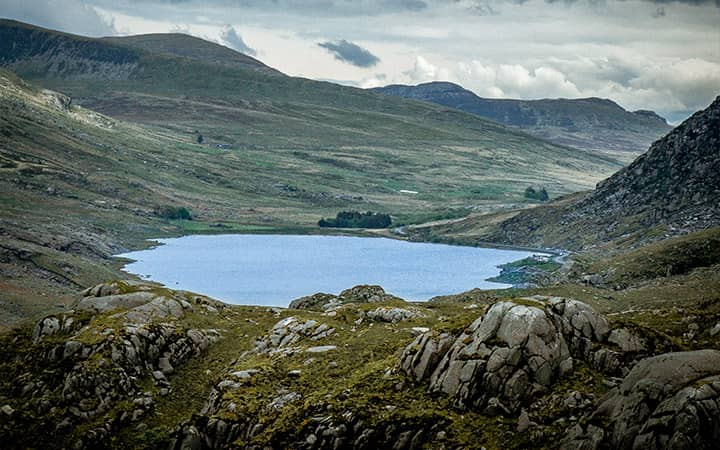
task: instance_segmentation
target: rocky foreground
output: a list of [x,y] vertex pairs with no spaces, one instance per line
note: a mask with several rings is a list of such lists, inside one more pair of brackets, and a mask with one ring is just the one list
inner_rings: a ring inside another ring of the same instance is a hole
[[[4,376],[0,393],[0,440],[5,448],[96,448],[141,447],[185,449],[220,448],[274,449],[567,448],[715,448],[720,440],[720,350],[665,351],[677,347],[673,340],[626,324],[618,326],[586,304],[569,298],[539,296],[461,303],[447,301],[409,304],[373,286],[358,286],[337,296],[321,294],[296,300],[292,309],[229,306],[199,295],[137,282],[114,282],[85,290],[70,312],[41,319],[34,328],[2,336],[2,365]],[[720,325],[695,333],[720,334]]]

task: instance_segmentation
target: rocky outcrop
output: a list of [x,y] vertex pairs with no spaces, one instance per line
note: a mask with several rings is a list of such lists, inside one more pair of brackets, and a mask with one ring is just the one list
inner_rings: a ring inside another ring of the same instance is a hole
[[405,302],[402,299],[386,293],[382,287],[375,285],[359,285],[352,288],[342,291],[338,297],[332,294],[318,293],[300,298],[292,301],[289,306],[290,309],[299,309],[322,310],[329,311],[349,303],[373,303],[389,301],[398,301]]
[[272,328],[269,334],[257,341],[255,347],[251,352],[261,354],[265,353],[276,354],[280,353],[285,354],[297,353],[301,349],[296,345],[301,339],[306,338],[315,341],[331,336],[335,332],[334,328],[311,319],[306,321],[302,321],[295,317],[288,317],[276,323]]
[[397,323],[402,321],[406,321],[423,317],[425,317],[425,315],[415,310],[405,308],[389,307],[380,307],[366,312],[366,316],[371,320],[390,323]]
[[343,305],[339,298],[339,297],[331,294],[321,293],[317,293],[312,295],[299,298],[290,302],[289,309],[325,310],[331,310]]
[[621,358],[603,345],[611,332],[607,321],[585,304],[570,299],[537,297],[523,302],[499,302],[490,307],[486,314],[475,321],[456,339],[444,334],[437,335],[431,331],[418,336],[404,351],[400,359],[399,368],[417,381],[428,380],[430,391],[452,396],[457,407],[465,409],[472,408],[492,413],[516,413],[522,405],[548,390],[550,386],[573,369],[573,357],[582,359],[607,372],[614,373],[621,368]]
[[85,297],[76,304],[76,309],[100,313],[116,309],[127,309],[136,307],[147,304],[157,296],[150,292],[135,292],[131,293],[102,296]]
[[[62,376],[48,379],[43,373],[28,373],[21,376],[23,385],[19,387],[25,409],[42,420],[49,420],[48,426],[60,434],[80,424],[90,422],[105,424],[97,428],[89,428],[83,435],[75,435],[74,448],[92,448],[99,445],[118,427],[141,421],[154,406],[153,391],[143,391],[142,379],[150,378],[162,393],[167,394],[172,387],[165,376],[191,357],[200,355],[220,336],[216,330],[187,328],[179,319],[201,305],[206,300],[177,293],[166,296],[160,296],[149,291],[115,294],[116,290],[104,285],[90,290],[95,296],[83,297],[77,305],[80,312],[48,317],[37,323],[32,335],[33,349],[24,358]],[[123,400],[130,400],[132,410],[117,411],[113,407]],[[91,312],[99,316],[89,318],[81,312]],[[66,411],[61,420],[57,420],[58,411]]]
[[609,448],[626,449],[713,449],[720,441],[720,350],[700,350],[691,352],[669,353],[645,359],[637,364],[618,387],[614,388],[601,400],[598,408],[587,418],[585,426],[577,425],[571,429],[564,444],[568,448],[591,449]]
[[[240,420],[231,423],[220,418],[202,415],[197,423],[184,425],[174,434],[170,448],[177,450],[197,449],[242,448],[249,450],[261,450],[271,448],[290,448],[306,450],[371,450],[382,449],[405,450],[419,450],[436,435],[440,424],[424,423],[398,423],[386,421],[372,425],[363,420],[360,414],[347,410],[338,415],[318,414],[320,410],[306,412],[309,418],[302,429],[297,430],[298,439],[290,445],[266,446],[252,445],[238,446],[234,443],[239,439],[247,442],[264,431],[267,424],[258,423],[255,417],[244,417]],[[294,397],[291,392],[280,396]]]

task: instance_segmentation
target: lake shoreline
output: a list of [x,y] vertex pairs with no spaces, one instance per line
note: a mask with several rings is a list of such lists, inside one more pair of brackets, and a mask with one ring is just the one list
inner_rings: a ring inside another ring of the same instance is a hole
[[[497,246],[490,247],[468,246],[400,239],[358,230],[344,232],[307,234],[255,233],[192,234],[176,238],[160,238],[148,240],[145,249],[113,256],[123,263],[122,272],[145,281],[152,281],[171,288],[196,292],[220,299],[231,304],[254,304],[261,306],[271,300],[273,306],[283,307],[293,299],[318,292],[332,293],[359,284],[378,284],[408,301],[426,301],[434,297],[477,288],[491,290],[512,288],[514,284],[489,281],[501,272],[498,266],[538,254],[527,249],[513,249]],[[252,285],[263,281],[272,285],[282,285],[282,296],[278,287],[264,287],[254,291],[231,291],[239,285]],[[309,266],[310,275],[295,274],[300,266]],[[212,277],[216,284],[203,288],[207,282],[204,277]],[[156,253],[171,241],[175,248],[162,250],[162,255]],[[272,300],[263,296],[274,289],[277,296]],[[322,238],[347,238],[352,240],[340,242]],[[331,287],[311,284],[326,281]],[[213,259],[212,252],[219,252],[220,259]],[[273,236],[279,239],[263,239],[262,236]],[[288,247],[276,247],[282,241]],[[273,279],[268,279],[266,273],[273,273]],[[541,254],[551,256],[548,252],[538,250]],[[161,256],[167,260],[157,262]]]

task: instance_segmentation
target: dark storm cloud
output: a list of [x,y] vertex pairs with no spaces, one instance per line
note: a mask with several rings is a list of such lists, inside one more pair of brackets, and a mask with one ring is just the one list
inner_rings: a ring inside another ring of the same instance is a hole
[[235,50],[242,53],[253,56],[256,56],[257,54],[256,50],[250,47],[245,43],[243,39],[237,32],[234,27],[228,26],[222,31],[220,36],[223,41],[229,46]]
[[346,40],[340,40],[333,42],[327,42],[319,43],[318,46],[326,49],[338,60],[351,64],[355,66],[364,68],[371,67],[379,63],[380,59],[365,49],[353,43]]

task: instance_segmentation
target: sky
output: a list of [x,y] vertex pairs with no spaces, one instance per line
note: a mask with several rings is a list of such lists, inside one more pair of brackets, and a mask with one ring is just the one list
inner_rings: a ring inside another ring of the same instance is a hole
[[91,36],[122,35],[179,31],[214,41],[250,55],[287,74],[367,88],[391,84],[415,84],[432,81],[452,81],[483,97],[524,99],[601,97],[612,99],[628,110],[652,109],[675,124],[708,105],[720,92],[720,0],[0,0],[0,15],[67,32]]

